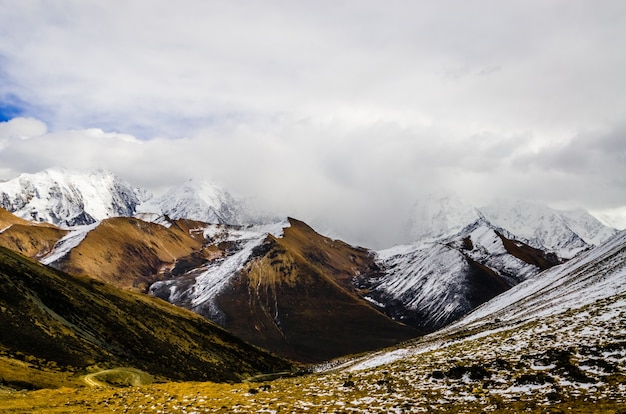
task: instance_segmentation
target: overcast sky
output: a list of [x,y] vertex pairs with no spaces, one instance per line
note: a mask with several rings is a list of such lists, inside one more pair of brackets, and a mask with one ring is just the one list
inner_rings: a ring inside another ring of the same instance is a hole
[[385,247],[401,241],[411,206],[421,193],[441,189],[455,192],[477,205],[496,197],[522,198],[559,207],[582,207],[599,212],[626,207],[626,1],[525,0],[396,1],[392,0],[242,1],[0,0],[0,151],[0,179],[52,167],[110,169],[132,183],[159,192],[190,177],[207,178],[235,194],[254,197],[261,207],[305,220],[319,230],[367,247]]

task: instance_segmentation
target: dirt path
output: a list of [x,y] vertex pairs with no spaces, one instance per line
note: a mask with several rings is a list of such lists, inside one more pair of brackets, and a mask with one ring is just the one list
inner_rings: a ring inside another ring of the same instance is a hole
[[[109,387],[114,384],[122,384],[132,386],[143,385],[152,382],[152,378],[146,373],[135,369],[125,368],[115,368],[92,373],[84,376],[83,379],[86,384],[92,387]],[[99,378],[109,378],[109,381],[99,379]]]

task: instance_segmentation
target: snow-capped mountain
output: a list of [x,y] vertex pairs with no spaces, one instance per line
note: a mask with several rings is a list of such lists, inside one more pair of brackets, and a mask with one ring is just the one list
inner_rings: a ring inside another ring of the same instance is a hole
[[376,253],[383,274],[362,276],[356,283],[368,291],[367,296],[387,314],[421,329],[431,331],[447,325],[486,301],[544,270],[595,246],[609,239],[617,230],[605,226],[584,210],[560,211],[541,205],[523,201],[497,200],[486,207],[476,208],[453,195],[441,194],[424,197],[418,202],[414,211],[413,235],[421,237],[413,244],[380,251]]
[[520,239],[534,247],[553,251],[565,258],[571,258],[579,252],[593,246],[597,246],[616,234],[617,230],[605,226],[590,214],[583,210],[560,211],[549,207],[521,200],[505,200],[501,199],[479,209],[485,218],[497,226],[506,229]]
[[[623,311],[626,298],[626,231],[621,231],[607,242],[567,262],[530,277],[525,281],[487,302],[464,317],[437,332],[426,336],[415,346],[409,346],[401,350],[380,352],[376,355],[370,355],[349,363],[352,370],[384,364],[426,351],[424,344],[430,343],[436,347],[452,345],[467,340],[479,339],[490,334],[511,330],[519,330],[521,325],[528,323],[531,327],[549,334],[551,329],[540,321],[544,318],[550,318],[565,314],[580,316],[576,329],[582,329],[590,339],[576,343],[576,336],[572,335],[569,339],[574,341],[573,345],[578,346],[597,343],[599,337],[595,336],[595,325],[589,321],[592,316],[601,321],[613,321],[612,326],[617,328],[618,322],[622,327],[621,331],[612,331],[621,338],[620,344],[623,349],[624,323],[617,320],[623,319]],[[608,314],[597,312],[579,312],[575,311],[594,304],[598,304],[615,310],[615,320],[611,319]],[[465,331],[476,334],[470,337],[463,335],[454,342],[448,339]],[[555,345],[557,338],[552,333],[548,338]],[[621,359],[625,358],[622,350]],[[536,340],[538,336],[528,340]]]
[[160,197],[153,198],[137,208],[139,213],[159,213],[174,219],[183,218],[217,224],[248,224],[251,220],[242,203],[234,198],[225,190],[207,181],[190,179],[181,185],[170,190]]
[[480,218],[453,236],[434,241],[396,247],[376,252],[382,273],[358,277],[356,283],[367,292],[366,296],[379,306],[381,310],[394,318],[427,331],[435,330],[457,319],[483,303],[542,270],[559,263],[558,257],[533,248],[518,240],[513,240],[508,232],[494,226],[484,219]]
[[496,199],[488,205],[480,208],[475,207],[452,194],[431,194],[420,198],[415,205],[411,219],[412,224],[411,229],[412,240],[417,242],[438,240],[455,234],[478,219],[483,218],[494,226],[510,233],[509,237],[522,241],[538,249],[554,252],[563,258],[570,258],[582,251],[602,243],[614,235],[618,230],[606,226],[586,211],[581,209],[565,211],[557,210],[540,204],[519,200]]
[[136,216],[144,220],[165,222],[163,216],[178,219],[182,218],[217,224],[256,224],[277,220],[274,218],[267,218],[254,212],[251,207],[233,197],[225,190],[207,181],[201,180],[189,180],[181,185],[173,188],[160,197],[154,197],[147,190],[134,187],[112,173],[104,170],[86,171],[73,171],[61,169],[49,169],[33,174],[23,174],[11,180],[0,183],[0,206],[20,217],[32,221],[46,222],[65,227],[91,224],[107,218]]
[[66,227],[90,224],[109,217],[120,216],[132,216],[137,206],[150,196],[147,192],[132,186],[110,172],[102,170],[80,172],[61,169],[48,169],[34,174],[23,174],[11,180],[0,183],[0,206],[20,217],[33,221],[47,222]]
[[498,318],[503,325],[556,314],[572,309],[579,308],[597,301],[626,292],[626,231],[622,231],[602,245],[574,259],[534,276],[498,297],[480,307],[465,318],[452,325],[448,330],[456,330],[462,327],[472,328],[484,324],[487,318]]

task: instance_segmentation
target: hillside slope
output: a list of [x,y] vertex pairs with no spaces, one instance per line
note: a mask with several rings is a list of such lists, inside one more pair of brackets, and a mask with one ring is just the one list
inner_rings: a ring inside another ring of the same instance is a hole
[[58,244],[55,251],[42,259],[44,263],[68,273],[90,275],[119,287],[126,288],[136,287],[145,292],[150,283],[161,278],[158,274],[168,271],[178,260],[201,250],[202,243],[184,223],[169,222],[169,227],[128,217],[118,217],[104,220],[91,227],[75,229],[65,237],[77,239],[73,242],[69,240],[66,246]]
[[354,282],[365,291],[365,296],[371,299],[385,313],[396,319],[430,333],[456,320],[478,306],[535,274],[558,263],[558,258],[510,238],[510,234],[483,219],[479,219],[454,235],[435,241],[397,247],[377,252],[377,258],[381,272],[359,275]]
[[290,364],[240,340],[200,316],[154,298],[117,289],[92,278],[73,276],[51,269],[4,248],[0,248],[0,378],[4,386],[24,388],[53,387],[77,382],[77,377],[91,370],[119,367],[133,367],[154,375],[159,379],[185,380],[237,381],[258,374],[289,370]]
[[41,259],[52,251],[57,241],[66,235],[67,231],[50,224],[44,223],[37,223],[25,220],[16,216],[5,209],[0,207],[0,245],[21,253],[31,258]]
[[319,361],[338,356],[387,346],[419,335],[417,330],[393,321],[361,298],[352,283],[354,276],[377,269],[369,251],[353,247],[341,242],[322,237],[301,221],[290,219],[283,233],[263,234],[241,242],[245,246],[217,265],[196,270],[175,279],[157,283],[151,287],[152,293],[179,305],[186,307],[217,321],[228,330],[251,342],[285,356],[304,361]]

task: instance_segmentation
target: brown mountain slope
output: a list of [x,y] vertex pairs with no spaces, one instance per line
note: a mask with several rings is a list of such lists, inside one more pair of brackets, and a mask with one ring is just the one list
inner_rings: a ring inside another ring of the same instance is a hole
[[242,341],[200,316],[149,296],[122,290],[88,277],[69,275],[44,266],[4,248],[0,248],[0,386],[24,388],[52,387],[77,383],[79,376],[93,370],[121,367],[136,368],[154,375],[159,379],[186,380],[235,381],[259,374],[291,370],[290,364]]
[[68,232],[50,224],[30,222],[16,216],[4,209],[0,207],[0,246],[6,247],[12,250],[17,251],[29,257],[38,259],[44,256],[50,252],[57,241],[61,239]]
[[222,323],[225,328],[242,338],[284,356],[303,361],[316,362],[348,354],[384,347],[419,335],[419,331],[394,321],[378,311],[357,295],[351,282],[354,275],[377,270],[368,250],[352,247],[342,242],[329,239],[318,234],[302,222],[290,218],[291,227],[285,229],[283,237],[277,238],[270,235],[262,245],[256,248],[253,259],[240,271],[233,276],[229,288],[223,290],[214,302],[223,314]]
[[169,271],[178,260],[201,250],[202,240],[192,232],[192,222],[174,224],[169,228],[158,224],[146,222],[135,218],[118,217],[104,220],[94,229],[89,232],[81,243],[70,251],[67,255],[51,265],[56,268],[72,274],[84,274],[91,275],[118,287],[127,288],[136,287],[144,292],[150,283],[161,278],[160,273]]
[[15,224],[0,234],[0,245],[35,259],[40,259],[50,253],[54,247],[56,242],[66,235],[68,231],[52,226],[43,226],[30,224]]
[[0,229],[3,229],[11,225],[16,224],[28,224],[29,222],[21,218],[16,216],[0,206]]

